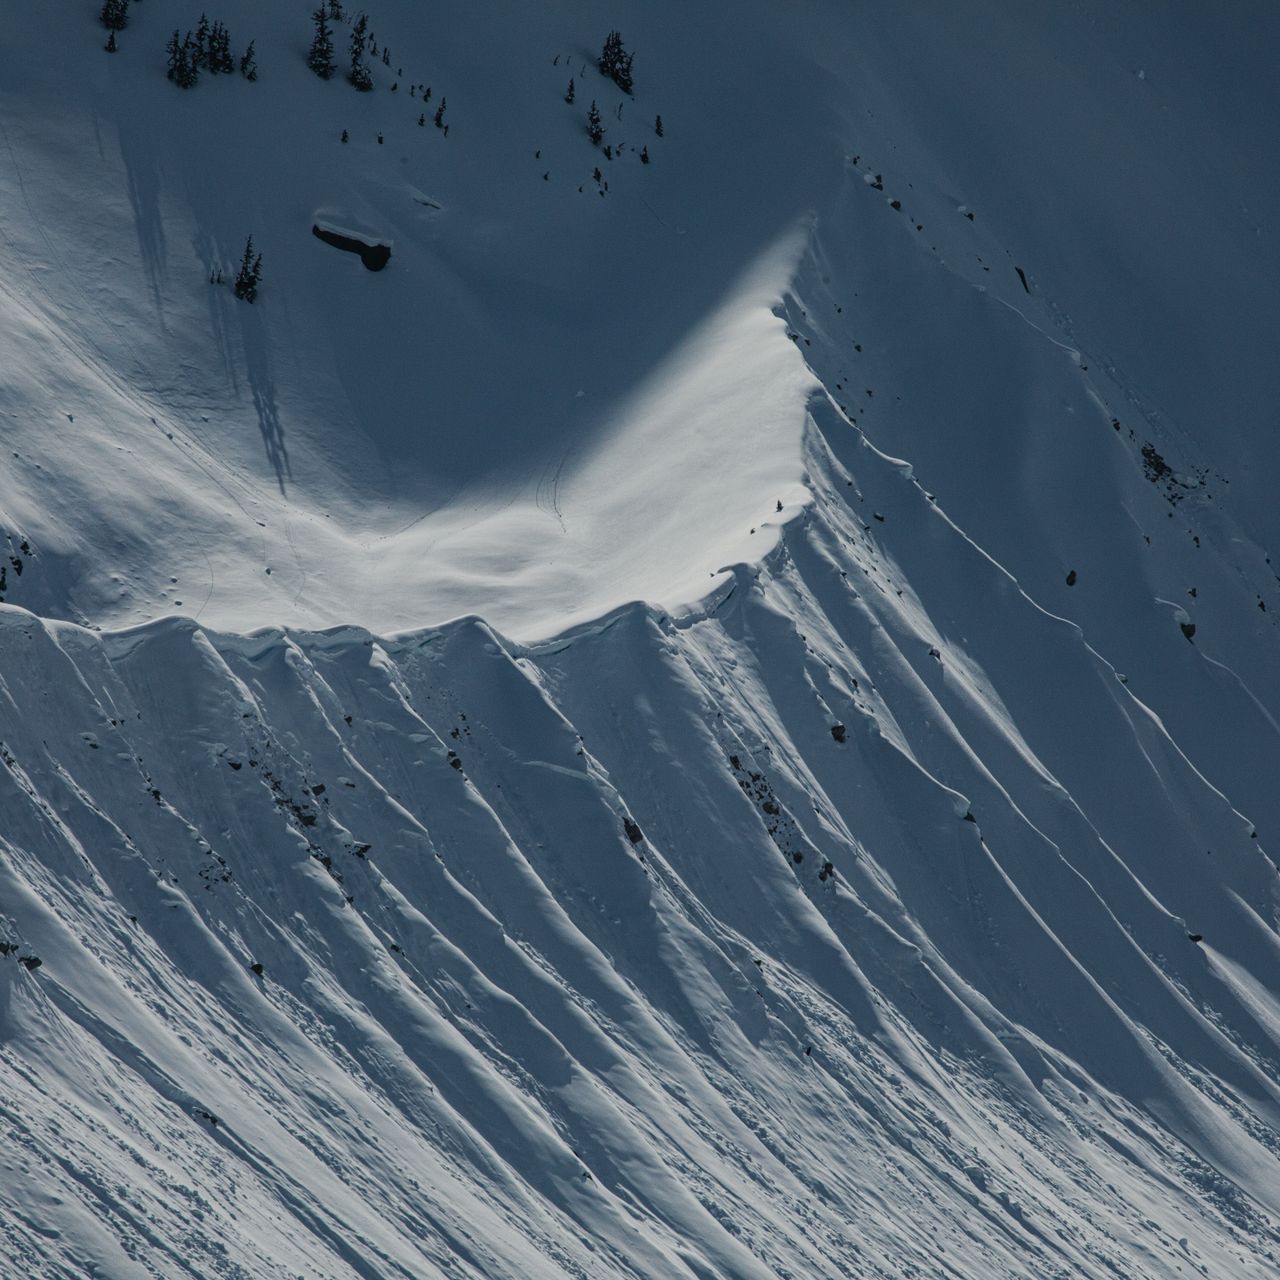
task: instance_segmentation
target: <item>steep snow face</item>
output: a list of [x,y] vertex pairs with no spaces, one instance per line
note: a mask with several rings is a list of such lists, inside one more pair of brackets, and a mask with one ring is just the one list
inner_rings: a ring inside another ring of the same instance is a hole
[[[231,0],[215,16],[258,48],[259,81],[207,77],[185,94],[162,78],[167,32],[198,17],[139,0],[112,56],[92,15],[30,5],[0,46],[0,534],[0,1049],[4,1070],[0,1240],[17,1274],[365,1277],[1272,1276],[1277,1266],[1280,1051],[1274,831],[1280,826],[1275,467],[1278,180],[1256,162],[1276,149],[1275,13],[1261,5],[1226,26],[1192,5],[1135,17],[1098,2],[1056,7],[798,4],[470,6],[379,1],[372,95],[307,72],[305,13]],[[589,65],[608,24],[636,49],[636,97],[626,99]],[[259,301],[239,304],[226,286],[249,232],[265,258]],[[313,236],[315,224],[392,249],[379,273]],[[584,134],[598,100],[612,160]]]
[[[738,569],[726,596],[680,622],[637,605],[558,643],[521,651],[477,620],[386,641],[358,631],[224,635],[178,620],[104,636],[3,608],[0,887],[13,954],[0,963],[6,1150],[0,1205],[6,1255],[21,1274],[399,1276],[1063,1276],[1274,1275],[1280,1239],[1276,872],[1246,819],[1204,779],[1075,627],[1042,611],[957,531],[898,466],[845,432],[836,453],[810,439],[818,502],[760,570]],[[899,533],[891,556],[860,518],[871,503]]]
[[767,559],[682,618],[636,605],[545,645],[514,646],[477,619],[385,640],[354,628],[234,636],[175,619],[103,635],[0,607],[0,904],[0,1052],[7,1084],[0,1231],[20,1274],[420,1277],[899,1275],[936,1270],[959,1277],[1273,1275],[1280,1238],[1274,1166],[1280,1147],[1277,873],[1253,822],[1207,779],[1076,625],[1045,612],[951,522],[907,470],[816,404],[805,453],[815,499]]

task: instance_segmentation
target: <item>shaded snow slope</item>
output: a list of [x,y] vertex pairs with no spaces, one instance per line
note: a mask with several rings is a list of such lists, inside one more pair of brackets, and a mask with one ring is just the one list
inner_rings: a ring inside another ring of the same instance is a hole
[[[1122,422],[1135,482],[1147,442],[1189,491],[1261,592],[1276,585],[1262,558],[1275,543],[1274,460],[1277,178],[1265,166],[1280,105],[1262,60],[1277,34],[1266,5],[1228,25],[1188,4],[1167,20],[1118,16],[1106,5],[1022,15],[930,5],[860,16],[837,3],[741,6],[728,30],[715,7],[622,5],[614,16],[638,52],[637,96],[628,100],[587,65],[601,19],[590,4],[434,9],[388,0],[370,13],[393,58],[368,96],[309,74],[303,62],[310,25],[290,7],[228,0],[221,11],[237,42],[256,38],[261,78],[207,77],[185,94],[163,80],[163,42],[184,11],[137,3],[117,56],[101,54],[101,28],[46,5],[25,14],[0,51],[0,272],[4,293],[4,530],[34,545],[40,564],[7,597],[46,613],[107,626],[178,611],[224,627],[358,622],[384,632],[478,611],[514,636],[547,635],[632,598],[687,602],[726,564],[761,553],[748,531],[777,500],[799,500],[798,446],[809,379],[772,316],[799,253],[814,243],[845,324],[802,352],[859,401],[875,390],[874,423],[984,539],[1013,528],[1018,545],[1076,558],[1043,494],[1049,481],[1087,513],[1077,476],[1051,470],[1042,437],[1096,427],[1081,398],[1095,395]],[[1082,353],[1073,406],[1008,367],[1011,306],[1051,344]],[[317,219],[393,245],[393,267],[374,275],[309,234]],[[212,269],[231,273],[248,233],[265,255],[265,286],[254,308],[206,282]],[[984,476],[994,461],[1011,484],[992,505],[985,485],[943,483],[957,465]],[[590,100],[602,104],[612,162],[584,136]],[[1118,451],[1097,438],[1078,463],[1102,475]],[[954,313],[961,282],[986,290],[990,306]],[[580,83],[573,107],[562,101],[569,73]],[[443,97],[449,137],[431,122]]]
[[[177,15],[138,5],[115,58],[101,55],[99,27],[41,9],[5,44],[4,193],[5,367],[21,370],[8,411],[4,524],[32,540],[41,564],[9,599],[86,622],[122,624],[174,610],[237,629],[278,622],[415,626],[478,610],[513,632],[546,635],[632,598],[698,599],[713,572],[750,554],[757,512],[801,498],[798,446],[810,377],[773,312],[804,246],[811,205],[842,182],[843,151],[823,108],[809,109],[806,58],[786,47],[781,14],[745,32],[734,62],[746,84],[769,83],[795,105],[788,130],[772,126],[776,101],[711,92],[700,64],[719,19],[681,16],[679,41],[663,33],[668,15],[639,6],[629,34],[650,63],[633,101],[587,65],[597,41],[592,5],[553,5],[497,17],[465,5],[437,15],[401,1],[372,12],[372,29],[396,57],[368,96],[306,70],[306,9],[232,1],[221,12],[238,41],[256,36],[260,80],[207,76],[185,94],[163,78],[163,44]],[[317,220],[392,245],[391,267],[375,275],[310,234]],[[249,232],[264,256],[263,290],[252,308],[206,281],[215,269],[229,282]],[[593,97],[604,111],[613,161],[588,141],[584,122]],[[80,84],[38,52],[60,40],[74,41]],[[562,101],[571,73],[582,84],[573,107]],[[442,99],[449,136],[432,124]]]
[[[305,12],[228,0],[216,16],[258,47],[260,82],[207,79],[184,95],[162,79],[164,37],[199,16],[141,0],[112,57],[92,16],[32,5],[0,48],[0,820],[0,1251],[17,1275],[390,1277],[1273,1276],[1280,1247],[1280,979],[1274,839],[1280,824],[1276,461],[1277,207],[1273,12],[1242,3],[1229,24],[1186,3],[1147,17],[1108,5],[733,6],[546,4],[506,9],[379,0],[371,25],[393,52],[371,96],[307,73]],[[637,51],[634,101],[581,66],[614,23]],[[232,269],[250,230],[264,255],[264,289],[252,308],[207,278]],[[312,236],[317,224],[393,249],[380,273]],[[612,142],[635,148],[608,162],[582,131],[596,97]]]

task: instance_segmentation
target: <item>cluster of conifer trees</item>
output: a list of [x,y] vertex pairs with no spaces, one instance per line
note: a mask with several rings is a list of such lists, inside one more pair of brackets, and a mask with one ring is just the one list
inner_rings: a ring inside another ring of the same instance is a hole
[[[316,75],[325,80],[331,79],[337,71],[333,33],[329,23],[344,20],[345,15],[340,0],[324,0],[312,14],[315,30],[306,63]],[[366,14],[360,12],[353,21],[348,50],[347,80],[359,91],[366,92],[373,89],[374,82],[365,55],[378,56],[379,49],[369,30],[369,20]],[[389,47],[384,47],[381,52],[382,63],[389,66],[391,62]]]
[[626,51],[619,31],[612,30],[606,38],[598,62],[598,66],[601,73],[612,80],[625,93],[629,95],[633,92],[632,64],[634,55]]
[[[628,95],[633,94],[634,84],[632,69],[634,55],[626,50],[619,32],[615,30],[608,34],[597,62],[601,74],[609,78]],[[600,147],[606,132],[597,102],[593,100],[587,115],[587,134],[593,144]],[[564,98],[566,103],[573,104],[576,99],[576,80],[570,78]],[[657,115],[654,122],[654,134],[660,138],[664,136],[662,117]],[[639,155],[643,164],[651,163],[646,144]],[[605,147],[606,155],[612,159],[612,147]],[[617,111],[621,119],[621,105]]]
[[[212,74],[232,74],[238,65],[232,53],[229,33],[223,22],[211,22],[203,13],[194,33],[189,30],[184,38],[176,28],[167,46],[168,60],[167,78],[182,88],[190,88],[197,83],[203,70]],[[252,40],[238,60],[239,70],[246,79],[252,81],[258,79],[254,44]]]

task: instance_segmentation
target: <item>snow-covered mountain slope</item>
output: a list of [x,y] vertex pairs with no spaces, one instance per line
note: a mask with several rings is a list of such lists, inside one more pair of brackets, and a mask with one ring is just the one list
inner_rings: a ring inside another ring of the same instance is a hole
[[[845,4],[434,6],[377,0],[374,94],[306,71],[307,8],[227,0],[214,16],[257,46],[260,80],[207,77],[185,93],[163,79],[163,41],[199,18],[167,0],[136,0],[114,56],[88,7],[30,6],[0,47],[0,533],[8,540],[0,631],[0,1253],[18,1276],[356,1277],[1273,1276],[1280,1265],[1280,963],[1274,833],[1280,825],[1275,470],[1277,211],[1273,11],[1241,4],[1230,23],[1198,6],[915,4],[861,12]],[[610,25],[636,50],[636,96],[626,99],[588,64]],[[251,307],[224,286],[249,232],[264,255],[263,291]],[[380,273],[312,236],[314,224],[392,246]],[[611,160],[584,135],[590,100],[601,103]]]
[[[207,76],[185,93],[164,79],[164,42],[181,12],[138,4],[115,57],[101,57],[101,28],[84,21],[72,31],[85,81],[68,86],[65,67],[39,52],[64,37],[65,16],[53,9],[24,21],[6,57],[19,112],[6,112],[6,366],[21,369],[7,521],[36,547],[42,563],[11,599],[94,623],[135,621],[173,610],[241,629],[268,621],[408,627],[481,609],[507,630],[547,635],[633,598],[698,599],[710,574],[752,552],[749,527],[780,498],[801,499],[798,446],[810,376],[772,311],[801,255],[810,206],[848,180],[833,121],[807,137],[806,62],[780,44],[782,14],[750,32],[734,59],[738,75],[795,101],[793,129],[776,129],[772,98],[713,92],[704,60],[720,17],[679,17],[680,38],[665,30],[680,6],[629,15],[648,68],[632,101],[592,67],[599,17],[582,4],[498,16],[468,5],[429,15],[419,4],[391,3],[372,13],[372,32],[395,55],[368,96],[308,72],[306,7],[241,1],[221,10],[237,41],[256,36],[260,80]],[[229,282],[248,233],[265,257],[262,296],[251,308],[206,281],[214,268]],[[311,235],[318,222],[392,245],[391,267],[376,274]],[[584,121],[598,98],[614,160],[590,144]],[[713,502],[701,482],[714,469],[723,483]],[[115,501],[102,501],[103,475],[115,478]],[[563,101],[570,76],[581,83],[573,106]],[[442,100],[449,135],[432,124]]]

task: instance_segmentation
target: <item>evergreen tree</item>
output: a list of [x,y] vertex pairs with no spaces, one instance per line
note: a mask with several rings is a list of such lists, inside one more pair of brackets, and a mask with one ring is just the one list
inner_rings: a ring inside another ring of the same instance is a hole
[[646,165],[650,163],[650,157],[646,145],[642,149],[640,157],[642,163]]
[[368,17],[360,13],[353,26],[350,44],[350,54],[351,62],[349,76],[350,83],[359,91],[370,91],[373,87],[372,75],[363,60],[368,39]]
[[664,129],[661,115],[657,115],[655,119],[655,123],[654,127],[656,136],[660,137],[664,137]]
[[328,15],[329,19],[336,22],[344,19],[344,14],[340,0],[328,0]]
[[317,76],[326,80],[332,77],[335,71],[333,60],[333,42],[325,10],[322,5],[312,15],[316,29],[307,59],[307,65]]
[[343,143],[347,143],[349,140],[349,133],[345,128],[342,133],[340,141]]
[[447,103],[447,99],[442,96],[434,117],[434,123],[437,128],[443,128],[443,118]]
[[182,57],[182,45],[179,32],[175,29],[167,45],[168,63],[167,78],[172,81],[176,80],[178,71]]
[[213,24],[208,35],[206,50],[206,59],[208,68],[211,74],[229,74],[234,72],[235,64],[231,51],[229,34],[226,27],[220,21]]
[[598,146],[603,138],[605,132],[596,102],[592,101],[588,117],[587,131],[592,143]]
[[256,299],[258,286],[260,281],[262,258],[260,253],[255,256],[252,235],[247,241],[237,276],[233,286],[234,297],[253,303]]
[[382,56],[382,60],[384,65],[390,66],[389,47],[384,47]]
[[251,40],[240,60],[239,67],[241,73],[247,81],[253,82],[257,80],[258,74],[255,55],[255,42]]
[[103,25],[112,32],[123,30],[127,25],[129,0],[104,0],[100,12],[100,19]]
[[633,88],[632,63],[634,56],[625,50],[620,33],[615,30],[610,32],[606,38],[598,63],[601,73],[614,81],[623,92],[631,95]]
[[207,64],[209,51],[210,25],[206,15],[202,13],[195,34],[191,59],[197,70]]
[[190,32],[179,43],[177,30],[169,42],[170,63],[169,78],[182,88],[190,88],[198,82],[200,67],[198,49]]
[[105,50],[113,53],[118,51],[118,47],[116,37],[116,31],[113,29],[109,31],[109,35]]
[[568,85],[564,100],[569,104],[573,104],[576,96],[575,80],[571,78]]
[[606,38],[600,55],[598,59],[598,66],[602,74],[611,79],[622,49],[621,35],[616,31],[610,31]]

